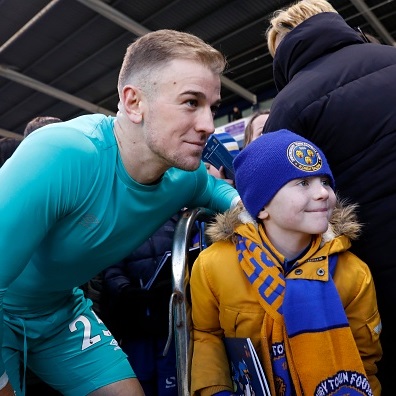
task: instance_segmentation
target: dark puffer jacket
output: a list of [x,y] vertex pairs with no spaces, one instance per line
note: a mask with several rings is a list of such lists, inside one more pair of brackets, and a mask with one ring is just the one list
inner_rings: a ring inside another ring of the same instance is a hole
[[317,144],[324,152],[332,169],[340,196],[359,204],[359,220],[364,224],[363,233],[359,241],[354,242],[351,250],[369,265],[376,285],[379,308],[384,328],[381,338],[384,351],[383,360],[380,364],[379,378],[383,384],[383,395],[392,394],[386,382],[393,382],[393,369],[396,365],[396,338],[392,335],[394,314],[396,307],[396,263],[394,249],[396,234],[396,48],[385,45],[364,43],[358,34],[336,13],[323,13],[308,19],[286,35],[278,47],[274,59],[274,78],[279,92],[272,105],[270,114],[264,128],[264,133],[284,128],[292,130]]
[[175,228],[180,215],[176,214],[170,219],[136,250],[119,263],[103,271],[103,285],[100,308],[101,317],[110,330],[118,340],[120,339],[150,336],[165,336],[168,332],[168,309],[169,301],[172,291],[171,268],[167,269],[168,277],[148,290],[141,289],[141,283],[146,284],[153,274],[164,253],[172,249],[173,239]]

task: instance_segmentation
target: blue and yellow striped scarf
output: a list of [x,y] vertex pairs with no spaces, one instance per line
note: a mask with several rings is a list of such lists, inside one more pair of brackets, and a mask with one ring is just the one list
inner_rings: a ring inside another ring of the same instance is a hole
[[[236,227],[237,241],[237,250],[240,264],[257,295],[258,300],[267,314],[263,328],[266,334],[262,334],[268,344],[271,362],[262,362],[273,391],[278,396],[304,395],[309,396],[345,395],[354,396],[360,395],[371,396],[372,392],[341,301],[330,272],[326,281],[304,279],[284,276],[281,264],[262,227],[256,228],[252,223]],[[315,249],[309,249],[315,251],[319,249],[320,239],[318,236],[313,242]],[[336,265],[336,257],[333,261],[325,257],[326,262],[330,261],[329,270]]]

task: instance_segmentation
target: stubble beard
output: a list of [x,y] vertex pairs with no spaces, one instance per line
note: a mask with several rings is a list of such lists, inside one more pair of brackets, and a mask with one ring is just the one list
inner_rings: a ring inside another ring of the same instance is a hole
[[183,156],[183,153],[177,150],[171,151],[173,152],[168,152],[164,145],[155,138],[156,135],[150,127],[150,125],[146,124],[146,143],[152,152],[156,154],[166,164],[168,169],[172,167],[180,169],[186,171],[194,171],[198,169],[200,165],[201,161],[202,154],[202,150],[197,149],[195,155],[191,154],[187,157]]

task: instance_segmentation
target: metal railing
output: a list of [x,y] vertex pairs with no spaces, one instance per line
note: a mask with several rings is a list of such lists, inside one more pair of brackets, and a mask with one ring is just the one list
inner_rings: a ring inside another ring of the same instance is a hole
[[[199,207],[192,210],[186,211],[177,223],[175,231],[172,252],[172,270],[173,292],[169,306],[169,325],[170,331],[167,346],[164,352],[165,354],[170,343],[171,337],[175,336],[175,341],[177,365],[177,376],[178,392],[179,396],[190,396],[190,379],[192,352],[192,346],[191,334],[192,330],[191,313],[191,306],[189,296],[189,283],[191,267],[193,263],[189,261],[189,249],[191,246],[192,233],[195,228],[196,222],[204,224],[213,219],[214,214],[211,210]],[[204,247],[204,239],[203,230],[200,226],[199,245],[202,251]]]

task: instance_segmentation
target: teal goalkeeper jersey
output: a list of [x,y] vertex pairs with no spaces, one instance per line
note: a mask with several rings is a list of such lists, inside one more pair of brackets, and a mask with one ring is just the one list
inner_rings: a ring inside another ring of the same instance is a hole
[[[169,218],[183,207],[207,207],[217,211],[226,211],[238,197],[237,191],[224,181],[209,176],[203,162],[197,171],[190,172],[170,168],[156,185],[143,185],[136,182],[128,175],[122,163],[113,131],[114,118],[97,114],[78,117],[70,121],[48,125],[29,135],[20,145],[13,155],[0,170],[0,315],[2,310],[25,317],[50,312],[72,293],[73,288],[83,284],[106,267],[119,261],[140,245]],[[0,343],[2,340],[2,327],[0,321]],[[0,363],[0,376],[3,367]]]

